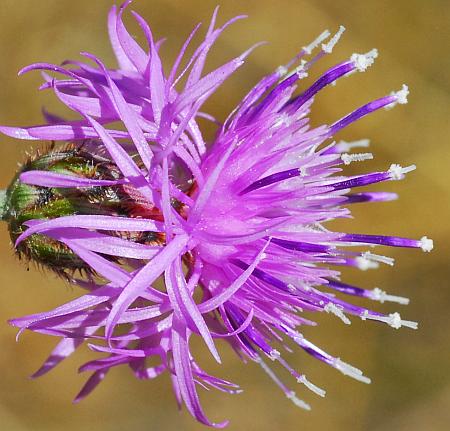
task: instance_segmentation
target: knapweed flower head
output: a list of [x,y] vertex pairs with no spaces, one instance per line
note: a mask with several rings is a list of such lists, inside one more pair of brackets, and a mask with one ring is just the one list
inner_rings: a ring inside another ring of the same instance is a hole
[[[197,391],[199,385],[231,393],[239,392],[239,386],[202,370],[190,348],[190,338],[200,336],[216,361],[221,361],[216,345],[223,339],[242,360],[256,362],[297,406],[309,409],[309,405],[298,398],[289,384],[281,381],[269,363],[274,362],[288,370],[295,380],[322,397],[326,393],[287,363],[287,340],[346,375],[369,384],[370,380],[358,369],[322,350],[301,334],[300,326],[313,324],[303,312],[330,313],[349,325],[352,318],[383,322],[397,329],[403,326],[416,329],[417,323],[402,319],[398,313],[384,314],[350,303],[348,296],[406,304],[408,300],[377,289],[363,289],[341,281],[341,267],[355,267],[363,270],[394,262],[391,258],[372,252],[375,246],[411,247],[431,251],[433,244],[426,236],[418,240],[381,235],[328,231],[326,222],[351,215],[348,208],[355,203],[389,201],[397,197],[391,193],[358,191],[359,187],[379,182],[400,180],[416,167],[393,164],[384,171],[345,176],[345,165],[373,158],[370,152],[353,153],[355,147],[368,147],[368,140],[349,142],[334,139],[342,129],[369,113],[407,102],[408,86],[368,103],[330,124],[312,127],[308,118],[316,94],[342,77],[367,70],[379,53],[374,49],[365,54],[354,54],[322,74],[309,88],[300,85],[318,60],[331,53],[345,29],[341,27],[334,36],[326,31],[299,52],[296,57],[259,81],[220,125],[213,143],[206,144],[197,119],[216,120],[201,110],[204,103],[227,78],[243,65],[252,48],[209,73],[203,72],[207,54],[221,33],[241,16],[216,29],[216,9],[204,39],[188,59],[185,54],[198,26],[189,36],[170,70],[164,72],[160,58],[161,41],[155,41],[147,22],[132,11],[148,43],[143,49],[126,30],[121,17],[130,1],[119,8],[112,7],[108,20],[109,35],[119,66],[115,69],[107,68],[94,54],[82,53],[88,62],[69,61],[60,66],[38,62],[21,71],[42,70],[45,81],[41,89],[50,90],[80,118],[70,122],[46,113],[47,124],[25,128],[1,127],[2,133],[21,139],[54,142],[51,146],[29,158],[1,198],[1,216],[7,222],[18,253],[64,276],[88,292],[51,311],[11,320],[13,326],[61,338],[58,345],[35,376],[48,372],[85,342],[100,356],[80,368],[93,373],[75,400],[81,400],[94,389],[114,366],[128,365],[139,379],[152,379],[165,372],[170,373],[175,396],[200,423],[220,427],[227,423],[211,423],[202,410]],[[157,359],[158,365],[149,366],[148,359]]]

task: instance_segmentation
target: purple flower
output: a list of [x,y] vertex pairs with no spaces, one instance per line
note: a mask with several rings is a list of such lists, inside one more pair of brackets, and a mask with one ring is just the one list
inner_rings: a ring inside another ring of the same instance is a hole
[[[62,338],[55,350],[34,376],[43,375],[75,351],[84,341],[103,356],[80,367],[93,373],[77,397],[77,401],[89,394],[115,365],[127,364],[139,379],[150,379],[169,371],[177,400],[201,423],[221,427],[227,423],[211,423],[203,413],[197,393],[198,384],[234,394],[239,386],[209,374],[199,367],[188,346],[192,336],[200,336],[216,361],[221,362],[216,346],[218,338],[227,341],[241,359],[256,361],[295,405],[309,409],[266,363],[275,360],[299,382],[322,397],[326,393],[289,365],[280,352],[289,338],[306,352],[351,377],[369,384],[360,370],[331,355],[304,338],[297,328],[311,324],[302,311],[331,313],[349,325],[350,317],[383,322],[397,329],[403,326],[417,329],[417,323],[402,319],[397,312],[386,315],[346,302],[345,295],[406,304],[408,299],[390,295],[379,289],[367,290],[341,282],[339,267],[350,266],[365,270],[383,264],[393,265],[393,259],[368,251],[374,246],[410,247],[430,251],[434,244],[427,237],[417,240],[390,236],[334,232],[326,228],[327,221],[350,216],[349,204],[393,200],[393,193],[351,191],[373,183],[400,180],[416,166],[391,165],[386,171],[344,177],[345,165],[373,158],[371,153],[349,153],[355,147],[368,147],[368,141],[333,141],[340,130],[369,113],[407,102],[408,86],[364,105],[330,125],[311,127],[308,118],[315,94],[342,77],[366,70],[378,55],[376,50],[354,55],[326,71],[308,89],[299,84],[318,60],[330,53],[345,29],[341,27],[333,37],[326,30],[292,60],[257,83],[221,126],[212,145],[205,144],[197,119],[215,120],[200,110],[204,102],[244,61],[251,49],[208,74],[202,73],[207,55],[217,38],[237,17],[216,29],[216,9],[204,40],[182,67],[186,50],[198,27],[191,33],[169,73],[163,71],[159,54],[162,41],[155,42],[147,22],[133,12],[146,37],[148,48],[141,48],[127,31],[121,19],[129,0],[118,10],[113,6],[108,19],[109,36],[120,67],[110,70],[93,54],[83,53],[90,63],[66,62],[63,67],[39,62],[21,71],[41,70],[46,81],[40,89],[49,89],[81,119],[66,122],[48,113],[47,124],[25,128],[1,127],[2,133],[22,139],[70,142],[77,157],[82,149],[102,165],[107,162],[109,175],[87,176],[85,171],[23,168],[19,182],[44,190],[88,190],[84,196],[91,197],[94,190],[107,190],[112,195],[126,194],[127,207],[110,206],[107,212],[97,202],[65,214],[44,215],[21,222],[23,228],[14,239],[18,248],[32,238],[46,238],[74,255],[88,272],[85,277],[71,279],[88,293],[51,311],[12,320],[13,326]],[[13,219],[11,190],[0,196],[2,218],[11,224]],[[159,365],[148,367],[147,358],[159,358]],[[57,148],[50,155],[52,160],[62,154]],[[49,77],[48,70],[63,77]],[[154,285],[160,279],[164,288]]]

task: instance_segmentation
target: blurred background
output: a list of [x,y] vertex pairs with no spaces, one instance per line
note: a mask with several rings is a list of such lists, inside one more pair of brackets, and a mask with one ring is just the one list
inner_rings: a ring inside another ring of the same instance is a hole
[[[208,65],[210,69],[233,57],[257,41],[266,40],[269,44],[258,49],[207,105],[207,110],[221,120],[261,76],[289,59],[327,27],[334,32],[341,23],[348,29],[332,56],[313,68],[313,79],[332,64],[377,46],[380,57],[368,72],[347,78],[318,95],[312,114],[312,124],[329,123],[366,102],[409,84],[411,91],[408,105],[378,112],[343,131],[338,138],[349,140],[370,137],[375,160],[351,167],[354,172],[389,168],[390,163],[417,164],[418,169],[403,181],[372,188],[399,192],[400,200],[391,203],[354,206],[355,219],[337,223],[331,227],[352,232],[382,233],[417,238],[427,235],[435,240],[435,250],[429,255],[416,250],[388,250],[397,265],[369,272],[345,271],[344,279],[367,288],[380,287],[387,292],[412,298],[409,307],[372,304],[375,309],[390,312],[400,309],[403,318],[420,321],[419,331],[398,330],[379,324],[354,320],[350,328],[331,316],[318,316],[319,327],[304,330],[305,335],[331,353],[363,369],[374,382],[369,386],[353,381],[298,350],[288,360],[328,393],[324,400],[302,387],[295,387],[297,394],[313,406],[312,412],[303,412],[290,403],[255,364],[243,364],[226,348],[221,349],[225,364],[219,368],[210,361],[207,370],[241,384],[245,393],[234,396],[200,390],[206,412],[212,420],[231,419],[229,430],[271,430],[434,431],[447,430],[450,422],[450,377],[449,284],[450,218],[449,85],[449,34],[450,10],[448,0],[371,0],[221,1],[220,23],[241,12],[250,16],[229,28],[213,49]],[[5,431],[140,430],[203,430],[185,411],[178,414],[167,375],[151,382],[136,381],[127,368],[116,368],[99,388],[79,406],[70,403],[87,377],[76,373],[78,366],[95,355],[84,348],[45,377],[34,381],[27,378],[43,361],[57,340],[28,332],[16,343],[15,330],[7,325],[6,319],[50,309],[77,296],[76,290],[55,277],[15,260],[5,225],[0,226],[1,267],[0,276],[0,382],[0,429]],[[29,125],[41,123],[41,106],[58,113],[65,113],[50,94],[38,93],[39,74],[16,77],[18,69],[37,60],[58,63],[85,50],[95,53],[112,67],[114,63],[107,36],[106,19],[111,0],[2,0],[0,11],[0,124]],[[169,37],[162,51],[166,66],[172,62],[185,37],[198,21],[207,22],[218,0],[136,0],[133,6],[149,21],[157,38]],[[1,136],[0,155],[0,188],[6,188],[30,145]],[[141,37],[137,27],[131,24],[132,32]]]

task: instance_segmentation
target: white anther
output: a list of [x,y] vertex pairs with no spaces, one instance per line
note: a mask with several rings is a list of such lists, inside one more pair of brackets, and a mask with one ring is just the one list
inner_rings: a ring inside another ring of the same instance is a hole
[[392,180],[402,180],[406,174],[416,169],[416,165],[411,165],[403,168],[401,165],[397,164],[392,164],[389,169],[388,171]]
[[269,360],[270,358],[273,362],[274,361],[280,358],[281,356],[280,352],[278,350],[274,349],[269,352]]
[[304,47],[303,46],[303,50],[307,55],[311,54],[314,49],[322,42],[330,36],[330,31],[326,30],[320,34],[317,38],[308,45]]
[[273,125],[274,128],[278,128],[281,126],[288,126],[292,123],[292,119],[289,115],[285,113],[281,113],[277,118]]
[[357,161],[357,162],[374,159],[373,158],[373,154],[371,153],[361,153],[351,154],[345,153],[341,155],[341,158],[345,165],[349,165],[351,163]]
[[428,238],[428,237],[425,236],[420,239],[421,247],[421,249],[425,252],[430,252],[433,250],[434,246],[433,240]]
[[306,283],[302,283],[302,288],[303,290],[308,292],[312,290],[312,287]]
[[303,177],[307,176],[307,168],[305,167],[300,167],[299,170],[300,176]]
[[388,294],[384,291],[378,288],[374,288],[369,294],[369,298],[373,300],[378,301],[383,304],[385,301],[398,303],[403,305],[407,305],[409,303],[409,299],[405,297],[390,295]]
[[390,326],[396,329],[398,329],[403,326],[412,329],[418,329],[418,322],[405,320],[402,320],[400,314],[396,312],[396,313],[389,314],[389,322],[387,322]]
[[295,405],[303,409],[307,410],[311,410],[311,409],[310,405],[305,402],[297,397],[294,391],[288,391],[290,392],[286,392],[286,397],[292,401]]
[[325,44],[322,44],[322,50],[326,53],[331,53],[334,47],[337,43],[345,30],[345,27],[341,25],[337,33],[332,37],[330,41]]
[[[282,82],[284,81],[293,75],[296,74],[298,79],[302,79],[308,76],[308,74],[305,70],[305,66],[309,63],[307,61],[302,59],[300,62],[300,64],[290,71],[288,70],[285,71],[287,72],[280,76],[282,78],[286,75],[288,75],[288,78],[282,79],[279,81]],[[276,70],[280,69],[281,65],[280,67]]]
[[208,286],[209,290],[213,291],[217,289],[220,285],[220,281],[218,280],[213,279],[209,281]]
[[378,263],[370,260],[362,256],[359,256],[355,258],[355,262],[358,269],[365,271],[369,269],[376,269],[380,266],[379,265]]
[[329,302],[329,303],[325,305],[324,310],[325,312],[330,313],[341,319],[345,324],[349,325],[352,323],[351,322],[343,312],[343,307],[339,305]]
[[387,323],[392,327],[396,329],[399,329],[402,325],[402,320],[400,314],[396,312],[397,313],[390,314],[388,318],[389,318],[389,321]]
[[392,328],[397,329],[401,328],[402,326],[407,327],[413,329],[418,329],[418,323],[413,321],[402,320],[400,314],[396,312],[388,315],[389,316],[370,315],[366,309],[360,316],[362,320],[367,320],[365,319],[373,320],[385,323],[392,327]]
[[362,140],[358,140],[349,142],[342,140],[337,143],[335,147],[338,152],[341,153],[347,152],[353,149],[354,148],[365,148],[369,147],[370,141],[369,139],[360,139]]
[[304,337],[300,332],[296,331],[292,331],[289,335],[290,335],[293,341],[297,342],[301,342],[304,338]]
[[326,233],[330,233],[330,231],[325,228],[321,223],[317,222],[310,226],[311,231],[315,232],[314,231]]
[[280,78],[284,76],[288,73],[288,69],[284,66],[280,65],[276,70],[276,73]]
[[409,94],[409,89],[407,85],[405,84],[403,84],[401,90],[392,93],[393,96],[396,96],[398,105],[399,104],[405,104],[408,102],[407,97]]
[[293,73],[297,74],[298,79],[302,79],[308,76],[308,74],[305,70],[305,66],[309,63],[305,60],[301,60],[299,65],[296,67],[292,73],[295,74]]
[[358,71],[363,72],[374,63],[375,60],[378,56],[378,52],[375,48],[365,54],[361,54],[355,53],[350,57],[350,61],[352,61]]
[[326,391],[322,389],[315,385],[307,379],[305,375],[301,375],[297,378],[297,382],[300,383],[304,384],[308,389],[320,396],[323,397],[326,395]]
[[289,283],[288,285],[287,283],[288,290],[293,293],[293,292],[297,292],[295,291],[297,290],[295,286]]
[[395,262],[395,259],[386,256],[370,253],[372,252],[367,251],[363,253],[362,252],[362,257],[372,261],[382,263],[391,266],[393,266]]
[[362,371],[357,368],[352,366],[352,365],[346,363],[339,358],[335,358],[333,362],[333,366],[337,369],[343,374],[353,378],[361,382],[368,384],[372,383],[371,382],[370,378],[367,377],[363,375]]
[[410,94],[409,89],[407,85],[403,83],[401,90],[392,92],[391,93],[390,95],[395,97],[396,98],[393,102],[388,105],[385,106],[385,109],[391,109],[397,105],[398,104],[404,104],[408,103],[407,96]]

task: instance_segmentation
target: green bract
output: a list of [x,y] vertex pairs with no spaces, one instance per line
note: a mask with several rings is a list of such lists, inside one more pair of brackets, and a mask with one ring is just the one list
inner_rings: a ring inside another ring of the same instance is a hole
[[[97,180],[118,180],[120,175],[116,165],[101,156],[87,151],[83,146],[70,145],[62,148],[51,147],[30,157],[21,167],[6,190],[0,196],[0,212],[2,220],[7,222],[12,243],[27,229],[26,222],[30,220],[51,219],[63,216],[98,214],[130,217],[136,213],[143,214],[151,212],[153,208],[142,208],[137,203],[136,190],[126,185],[80,188],[66,188],[44,187],[27,184],[20,179],[24,172],[37,170]],[[35,262],[68,279],[75,270],[92,273],[92,269],[64,244],[44,235],[35,234],[18,244],[15,250],[18,256]],[[119,234],[133,241],[147,243],[157,241],[157,238],[149,238],[148,235],[123,232]],[[116,232],[110,232],[114,235],[120,235]]]

